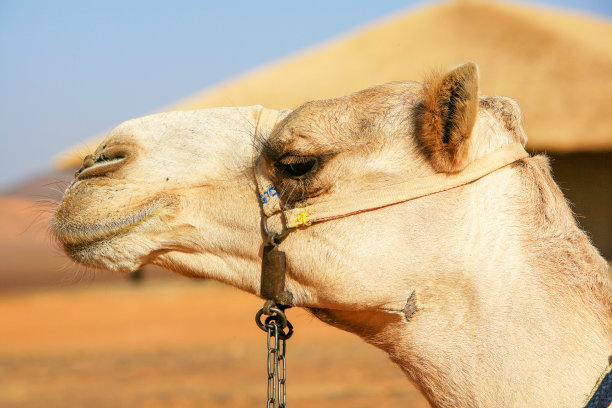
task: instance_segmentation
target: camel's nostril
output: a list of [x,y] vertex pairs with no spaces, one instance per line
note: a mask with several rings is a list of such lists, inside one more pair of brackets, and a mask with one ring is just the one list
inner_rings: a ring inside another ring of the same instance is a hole
[[94,164],[94,159],[92,155],[88,155],[84,158],[82,168],[84,169],[90,167]]
[[116,170],[123,165],[128,157],[128,151],[126,146],[109,146],[103,145],[102,150],[93,155],[89,155],[84,158],[82,167],[77,172],[74,176],[80,179],[96,176],[102,176]]

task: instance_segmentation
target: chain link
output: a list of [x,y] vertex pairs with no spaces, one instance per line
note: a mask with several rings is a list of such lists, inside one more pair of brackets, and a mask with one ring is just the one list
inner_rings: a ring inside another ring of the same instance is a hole
[[[261,315],[267,313],[263,309],[258,312],[256,316],[256,321],[259,327],[267,332],[267,373],[268,377],[267,394],[267,408],[286,408],[286,361],[285,357],[286,349],[286,341],[293,333],[293,328],[290,322],[288,322],[282,310],[275,308],[269,308],[269,315],[262,324],[261,319]],[[286,327],[287,331],[283,332]]]

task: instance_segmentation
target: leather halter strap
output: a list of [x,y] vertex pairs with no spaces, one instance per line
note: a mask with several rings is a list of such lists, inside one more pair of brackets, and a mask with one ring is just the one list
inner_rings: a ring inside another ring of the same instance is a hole
[[472,162],[460,172],[454,173],[439,173],[429,176],[411,179],[403,182],[364,191],[342,195],[338,195],[329,200],[317,202],[302,208],[282,209],[279,196],[274,186],[267,176],[263,160],[259,160],[256,164],[255,171],[259,188],[263,212],[266,218],[279,213],[284,215],[284,221],[287,229],[309,226],[315,223],[346,217],[352,215],[379,209],[448,190],[469,184],[497,170],[521,159],[529,157],[521,143],[512,143],[496,150]]

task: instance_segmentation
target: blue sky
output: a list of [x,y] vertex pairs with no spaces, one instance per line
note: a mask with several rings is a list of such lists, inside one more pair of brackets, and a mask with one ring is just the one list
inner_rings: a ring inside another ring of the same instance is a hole
[[[124,120],[150,112],[220,81],[338,35],[389,14],[423,2],[414,0],[336,1],[311,0],[307,2],[263,1],[114,1],[59,0],[55,1],[0,0],[0,139],[0,191],[49,169],[52,157],[60,151]],[[612,0],[550,0],[541,2],[579,10],[612,18]]]

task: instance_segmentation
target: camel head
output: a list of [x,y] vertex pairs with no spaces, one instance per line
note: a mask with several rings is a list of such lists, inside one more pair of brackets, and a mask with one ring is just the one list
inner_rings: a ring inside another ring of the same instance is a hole
[[[476,65],[465,64],[424,84],[411,82],[391,83],[332,100],[308,102],[294,111],[276,111],[276,121],[259,123],[262,107],[228,108],[162,113],[126,121],[114,129],[77,172],[53,218],[52,229],[70,257],[85,265],[128,273],[150,262],[187,276],[219,280],[257,294],[259,290],[262,246],[261,210],[253,168],[258,164],[278,191],[283,208],[306,207],[311,203],[440,172],[456,173],[473,160],[510,142],[525,142],[515,104],[507,98],[479,98]],[[434,239],[441,239],[458,212],[447,203],[454,198],[453,192],[292,231],[281,244],[288,257],[287,286],[296,305],[340,309],[394,307],[406,301],[414,282],[406,277],[426,266],[441,256],[431,249]],[[433,218],[441,221],[437,228],[431,227]]]

